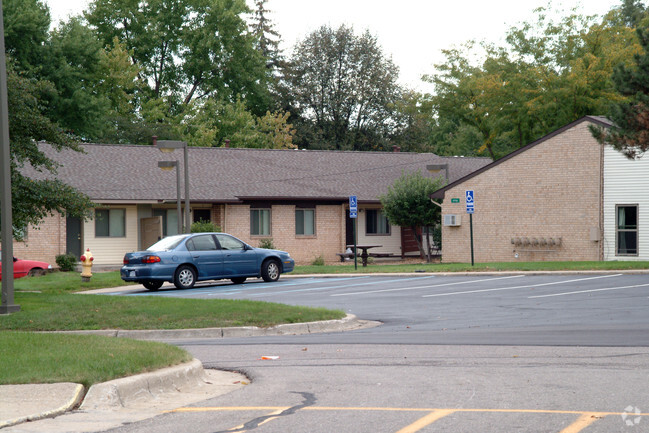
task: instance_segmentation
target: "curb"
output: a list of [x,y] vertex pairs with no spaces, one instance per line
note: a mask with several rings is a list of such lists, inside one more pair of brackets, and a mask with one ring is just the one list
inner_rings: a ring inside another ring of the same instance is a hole
[[206,383],[205,374],[202,364],[199,360],[193,359],[192,361],[176,366],[164,368],[156,371],[113,380],[91,386],[80,407],[81,410],[113,409],[126,406],[133,403],[156,398],[163,394],[171,392],[180,392],[193,389]]
[[[53,418],[71,410],[78,406],[83,400],[85,390],[82,384],[66,383],[60,384],[51,384],[50,387],[64,387],[63,392],[67,391],[71,393],[72,397],[60,407],[42,412],[19,417],[17,418],[4,421],[0,420],[0,429],[31,421],[35,421],[47,418]],[[4,385],[6,386],[20,388],[37,387],[41,387],[44,385]],[[66,388],[71,388],[70,391]]]
[[135,330],[90,330],[68,331],[48,331],[57,333],[72,334],[89,334],[143,340],[154,340],[200,338],[233,338],[288,335],[300,335],[313,333],[336,332],[364,329],[379,326],[380,322],[360,320],[353,314],[348,314],[344,319],[278,325],[268,328],[252,327],[206,328],[192,329]]

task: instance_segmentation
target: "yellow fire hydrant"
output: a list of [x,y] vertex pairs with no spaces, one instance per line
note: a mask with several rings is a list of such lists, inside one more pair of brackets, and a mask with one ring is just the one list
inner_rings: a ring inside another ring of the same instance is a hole
[[91,252],[90,252],[89,247],[84,254],[80,258],[81,263],[82,267],[81,277],[83,282],[88,282],[92,276],[91,270],[94,259]]

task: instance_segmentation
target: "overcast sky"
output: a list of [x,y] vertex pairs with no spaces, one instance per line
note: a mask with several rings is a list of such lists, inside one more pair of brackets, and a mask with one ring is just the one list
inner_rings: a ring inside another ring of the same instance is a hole
[[[534,17],[533,10],[549,2],[541,0],[391,0],[268,0],[266,7],[272,12],[269,16],[283,38],[283,47],[288,53],[295,43],[322,25],[327,24],[335,28],[342,24],[352,25],[357,35],[368,29],[376,36],[386,56],[391,57],[400,70],[401,83],[418,90],[426,90],[419,78],[424,74],[433,72],[433,65],[443,60],[440,50],[454,46],[470,39],[498,42],[504,35],[507,28]],[[579,13],[587,15],[603,14],[613,7],[621,4],[621,0],[556,0],[552,3],[559,8],[568,10],[577,5]],[[64,19],[68,16],[80,13],[88,4],[88,0],[46,0],[54,20]],[[247,0],[251,7],[254,2]]]

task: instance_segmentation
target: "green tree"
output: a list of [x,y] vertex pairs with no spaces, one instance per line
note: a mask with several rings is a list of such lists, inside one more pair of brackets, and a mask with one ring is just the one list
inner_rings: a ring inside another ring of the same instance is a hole
[[249,30],[242,15],[250,12],[243,0],[154,0],[146,2],[135,2],[131,0],[93,0],[85,17],[95,29],[105,45],[109,47],[116,36],[132,56],[132,63],[139,67],[139,80],[149,93],[142,98],[163,100],[167,102],[170,116],[178,114],[193,100],[211,97],[233,101],[238,96],[246,100],[253,111],[261,114],[267,109],[269,101],[266,85],[268,75],[263,57],[255,48],[255,37]]
[[5,47],[7,52],[16,62],[15,68],[22,72],[37,73],[39,65],[46,54],[45,44],[48,40],[48,36],[51,20],[49,9],[43,0],[4,0],[3,5],[3,11],[5,35]]
[[444,185],[444,180],[440,177],[433,179],[424,177],[419,171],[408,173],[404,172],[400,178],[395,181],[393,185],[388,188],[388,192],[380,197],[383,210],[391,224],[411,228],[415,234],[421,256],[426,258],[430,262],[431,258],[429,254],[425,254],[421,236],[416,234],[418,227],[433,227],[440,224],[441,208],[431,202],[430,195]]
[[209,99],[199,105],[191,104],[190,108],[180,122],[178,128],[183,139],[191,145],[209,147],[223,147],[228,139],[230,147],[292,149],[296,147],[292,142],[295,132],[288,122],[289,113],[269,112],[260,117],[254,115],[248,110],[244,101],[238,99],[233,103]]
[[607,117],[614,123],[609,129],[590,127],[594,137],[601,143],[607,143],[631,159],[643,156],[645,152],[649,150],[649,27],[639,28],[637,30],[638,38],[643,49],[642,53],[635,55],[635,65],[627,67],[622,64],[616,69],[613,78],[617,91],[625,98],[611,106]]
[[292,97],[291,112],[305,121],[311,129],[300,134],[300,145],[307,147],[322,147],[336,149],[350,149],[363,150],[383,148],[391,127],[394,108],[393,103],[400,97],[400,90],[396,82],[398,78],[398,69],[391,59],[385,57],[376,38],[367,31],[360,36],[355,35],[352,28],[342,25],[337,30],[325,25],[313,32],[296,45],[284,73],[285,84]]
[[[598,22],[597,18],[571,14],[556,21],[550,20],[545,9],[537,9],[537,22],[527,22],[508,30],[505,46],[499,47],[484,43],[478,45],[470,41],[462,47],[443,51],[447,61],[437,66],[438,72],[425,78],[435,85],[435,93],[429,97],[433,108],[432,136],[443,140],[434,144],[440,154],[449,154],[453,150],[471,148],[475,150],[463,154],[488,154],[492,159],[496,159],[552,131],[585,115],[603,114],[610,102],[619,99],[610,78],[615,65],[628,63],[639,49],[632,30],[621,23],[619,10],[615,9]],[[482,54],[481,60],[477,62],[475,53],[479,47]]]
[[[9,125],[11,161],[13,223],[15,230],[14,236],[20,239],[20,233],[30,224],[37,226],[43,218],[56,212],[61,214],[84,218],[88,217],[93,205],[89,198],[75,189],[52,178],[51,174],[56,174],[57,165],[39,148],[38,140],[48,141],[56,151],[67,149],[80,151],[79,147],[71,142],[68,136],[61,131],[59,127],[48,119],[42,112],[42,95],[53,91],[50,83],[24,77],[16,73],[10,61],[7,68],[7,80],[9,112]],[[28,165],[40,173],[33,177],[26,177],[21,170]]]
[[267,9],[265,5],[268,0],[254,0],[255,7],[253,14],[252,30],[256,38],[255,44],[257,49],[266,60],[266,67],[274,71],[278,70],[284,61],[282,53],[279,47],[281,37],[275,28],[274,23],[267,17],[271,11]]
[[[48,117],[59,125],[82,139],[92,140],[103,135],[107,127],[106,118],[109,113],[111,103],[106,87],[102,85],[108,72],[102,60],[105,55],[102,45],[91,29],[82,24],[80,18],[72,18],[51,33],[47,46],[48,55],[41,60],[42,68],[41,77],[53,83],[56,90],[51,96],[49,102]],[[117,93],[117,88],[111,90]]]

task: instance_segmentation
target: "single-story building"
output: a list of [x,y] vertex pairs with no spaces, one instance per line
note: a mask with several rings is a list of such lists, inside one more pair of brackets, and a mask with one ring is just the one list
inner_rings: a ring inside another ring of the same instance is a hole
[[607,145],[601,145],[593,137],[588,125],[610,128],[611,122],[604,117],[586,116],[456,181],[435,192],[431,197],[443,199],[442,258],[443,262],[471,262],[471,238],[470,216],[467,212],[466,191],[473,191],[474,212],[472,218],[475,262],[531,261],[649,260],[649,230],[640,229],[649,226],[649,157],[631,160]]
[[[275,247],[290,252],[298,264],[307,264],[320,257],[327,262],[336,262],[348,244],[353,244],[352,225],[348,210],[349,195],[358,197],[358,244],[370,243],[383,246],[372,251],[394,255],[419,254],[414,239],[399,227],[391,226],[381,211],[380,197],[405,172],[418,171],[431,178],[441,176],[451,183],[492,162],[487,158],[442,157],[429,153],[421,154],[401,152],[362,152],[188,147],[188,168],[191,221],[207,220],[256,247],[264,239],[271,239]],[[40,143],[41,148],[47,156],[60,164],[57,178],[86,194],[97,204],[94,219],[87,221],[56,215],[43,221],[37,229],[29,228],[25,241],[14,243],[15,256],[54,262],[55,255],[70,252],[78,256],[88,248],[93,253],[95,265],[121,265],[125,252],[145,249],[160,237],[178,233],[177,200],[179,188],[184,202],[184,185],[177,189],[176,169],[181,168],[180,181],[184,178],[182,151],[165,154],[153,146],[82,144],[83,153],[67,150],[57,153],[48,143]],[[158,162],[171,160],[179,162],[170,172],[158,168]],[[42,175],[26,168],[25,174],[37,178]]]

